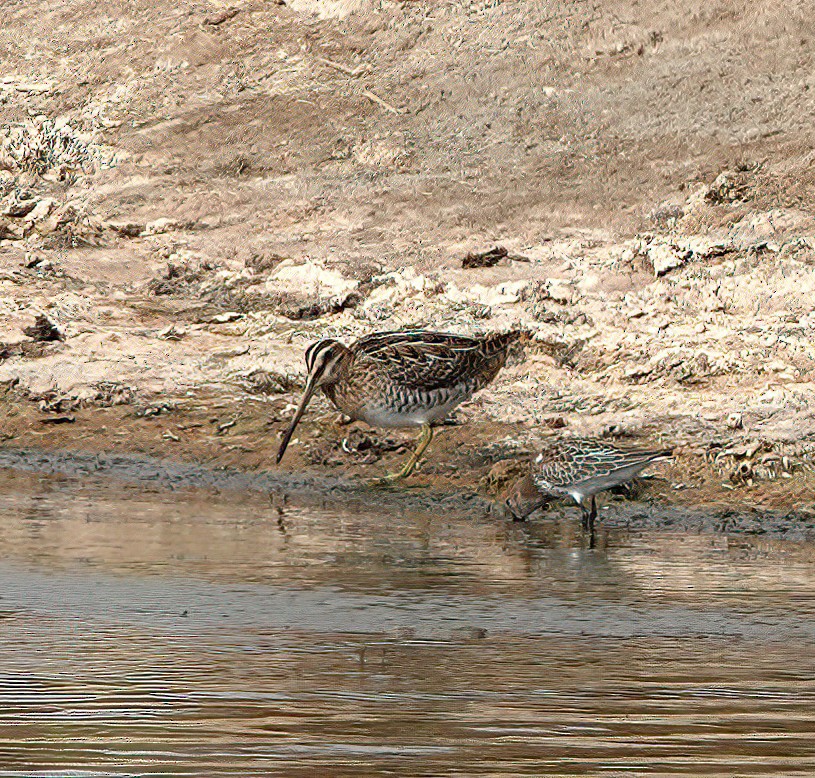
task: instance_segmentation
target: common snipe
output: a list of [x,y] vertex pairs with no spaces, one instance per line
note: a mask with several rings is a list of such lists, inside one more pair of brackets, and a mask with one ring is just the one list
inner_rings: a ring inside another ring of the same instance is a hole
[[[584,527],[592,532],[597,514],[595,494],[631,480],[651,462],[673,456],[670,449],[654,450],[624,449],[596,439],[565,439],[544,448],[533,462],[531,472],[517,481],[510,490],[505,504],[515,520],[523,520],[537,508],[556,499],[571,497],[581,508]],[[585,503],[590,498],[589,508]]]
[[305,352],[308,376],[303,395],[292,421],[282,439],[276,461],[281,461],[294,431],[315,391],[319,388],[340,411],[355,420],[361,420],[374,427],[422,427],[415,450],[398,473],[386,475],[387,480],[402,479],[411,473],[433,437],[433,425],[441,421],[457,406],[493,380],[505,363],[511,345],[528,337],[526,333],[517,331],[474,338],[452,334],[418,330],[374,333],[358,340],[348,347],[330,338],[313,344]]

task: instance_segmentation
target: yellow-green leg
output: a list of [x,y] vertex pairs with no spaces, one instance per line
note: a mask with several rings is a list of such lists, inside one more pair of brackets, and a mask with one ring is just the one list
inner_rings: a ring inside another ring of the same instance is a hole
[[381,481],[391,483],[405,478],[411,474],[433,438],[433,428],[428,424],[424,424],[417,440],[416,448],[400,470],[395,473],[388,473]]

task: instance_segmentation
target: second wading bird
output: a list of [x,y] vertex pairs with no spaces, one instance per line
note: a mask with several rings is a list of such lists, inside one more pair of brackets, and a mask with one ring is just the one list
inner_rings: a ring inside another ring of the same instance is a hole
[[628,482],[652,462],[673,456],[671,449],[649,450],[620,448],[605,442],[593,439],[565,439],[544,448],[533,462],[531,472],[517,481],[510,490],[505,505],[515,520],[523,520],[536,509],[554,500],[570,497],[581,507],[584,528],[592,532],[597,514],[595,494]]
[[329,338],[310,345],[305,354],[308,376],[302,398],[278,449],[277,462],[281,461],[294,431],[315,391],[320,388],[334,406],[353,420],[361,420],[374,427],[422,427],[416,447],[399,472],[387,475],[386,480],[396,480],[410,475],[433,437],[433,425],[439,423],[456,407],[492,381],[504,365],[512,345],[527,338],[526,332],[515,331],[474,338],[453,334],[419,330],[373,333],[347,346]]

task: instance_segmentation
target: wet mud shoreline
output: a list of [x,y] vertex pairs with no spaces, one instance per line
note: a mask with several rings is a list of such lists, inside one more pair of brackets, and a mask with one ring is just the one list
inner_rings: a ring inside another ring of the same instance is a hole
[[[113,391],[83,398],[54,391],[40,395],[12,380],[0,394],[0,465],[7,468],[72,476],[109,476],[122,481],[178,490],[199,488],[272,498],[272,505],[292,503],[319,507],[331,503],[361,510],[447,512],[473,517],[488,514],[506,522],[500,506],[511,482],[526,470],[529,458],[540,445],[559,435],[600,434],[623,445],[673,447],[674,459],[654,466],[632,492],[621,492],[606,499],[599,519],[603,526],[765,534],[795,538],[808,537],[815,531],[815,486],[804,447],[797,443],[798,458],[752,440],[738,429],[711,441],[704,430],[689,430],[685,419],[664,431],[656,420],[637,425],[599,426],[599,422],[621,417],[612,413],[586,414],[579,409],[545,416],[542,424],[527,420],[502,423],[500,404],[508,399],[509,414],[519,401],[512,393],[511,382],[538,365],[533,349],[525,361],[508,367],[496,382],[458,410],[450,424],[440,427],[419,469],[405,482],[391,488],[371,487],[369,482],[398,467],[413,445],[415,433],[409,430],[375,430],[360,423],[346,424],[322,397],[310,407],[281,466],[273,466],[281,432],[288,426],[300,388],[293,370],[286,385],[267,393],[241,387],[227,392],[199,387],[182,393],[116,395]],[[573,510],[561,507],[533,516],[534,521],[573,515]]]
[[[394,517],[405,514],[425,514],[465,521],[490,519],[504,524],[510,520],[484,486],[425,480],[386,487],[371,485],[366,478],[258,468],[252,471],[233,466],[217,466],[148,455],[4,446],[0,451],[0,468],[9,478],[16,474],[69,480],[73,488],[144,490],[175,493],[176,498],[186,492],[196,493],[197,497],[239,505],[269,505],[271,521],[284,518],[290,509],[324,508],[347,511],[375,512]],[[759,535],[795,540],[815,539],[815,515],[805,510],[759,509],[736,500],[729,505],[719,502],[688,504],[671,503],[659,496],[661,476],[638,484],[638,494],[619,493],[605,498],[598,522],[601,531],[616,529]],[[556,505],[532,515],[529,522],[579,522],[579,513],[570,507]]]

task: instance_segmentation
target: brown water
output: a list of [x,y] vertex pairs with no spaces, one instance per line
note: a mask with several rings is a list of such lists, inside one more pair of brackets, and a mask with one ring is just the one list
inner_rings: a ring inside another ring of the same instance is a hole
[[588,550],[572,520],[512,525],[493,518],[287,510],[282,520],[260,497],[152,494],[136,489],[6,474],[0,486],[0,776],[242,776],[815,776],[815,547],[789,542],[678,533],[601,534],[598,550]]

